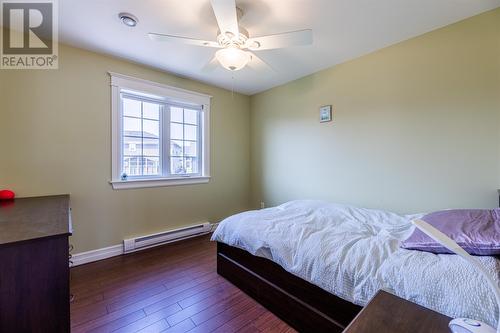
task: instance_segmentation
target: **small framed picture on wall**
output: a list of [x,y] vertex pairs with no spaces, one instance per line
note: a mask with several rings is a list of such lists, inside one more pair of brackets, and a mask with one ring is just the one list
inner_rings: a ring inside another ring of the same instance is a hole
[[328,122],[332,121],[332,105],[328,105],[320,107],[320,122]]

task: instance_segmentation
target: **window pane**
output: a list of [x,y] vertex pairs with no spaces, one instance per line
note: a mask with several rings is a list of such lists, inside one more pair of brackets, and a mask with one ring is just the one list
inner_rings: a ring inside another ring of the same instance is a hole
[[142,154],[141,145],[141,138],[131,137],[129,137],[125,136],[123,140],[124,147],[123,148],[123,153],[124,155],[133,156],[139,156]]
[[[201,143],[198,135],[200,128],[200,110],[186,109],[179,107],[169,106],[170,119],[162,117],[162,103],[147,100],[137,95],[138,100],[124,97],[122,98],[123,116],[123,131],[122,135],[123,149],[122,153],[123,159],[122,163],[123,168],[122,172],[131,177],[138,177],[159,176],[165,172],[174,175],[196,174],[200,173],[200,165],[201,152],[198,147]],[[169,122],[165,126],[169,126],[169,137],[162,137],[163,121]],[[169,165],[162,166],[163,154],[169,154]],[[169,172],[164,168],[171,168]]]
[[143,136],[147,138],[159,138],[159,121],[152,120],[148,120],[144,119],[143,122]]
[[181,124],[171,123],[171,134],[170,132],[171,139],[178,139],[182,140],[183,138],[183,127]]
[[184,173],[183,162],[183,158],[178,158],[174,157],[172,158],[171,159],[171,173],[174,174],[182,174]]
[[184,139],[187,140],[197,140],[197,126],[189,125],[184,125]]
[[196,158],[188,157],[184,159],[186,173],[198,173],[198,165],[197,163],[198,159]]
[[171,107],[171,121],[176,122],[182,123],[183,121],[183,109],[181,108],[175,107]]
[[159,139],[145,139],[147,138],[143,139],[143,155],[146,156],[153,156],[158,157],[160,154],[160,148]]
[[123,168],[123,172],[127,174],[129,176],[138,176],[142,174],[142,157],[138,156],[126,156],[124,157]]
[[185,123],[197,125],[198,121],[198,112],[197,110],[193,110],[185,109],[184,112],[184,121]]
[[158,175],[160,174],[159,165],[159,157],[144,157],[143,160],[143,175]]
[[125,117],[123,117],[124,135],[133,136],[142,136],[141,130],[141,119]]
[[192,156],[196,157],[197,155],[197,142],[188,141],[184,141],[184,155],[187,156]]
[[179,141],[173,140],[171,142],[171,150],[170,152],[171,156],[183,156],[183,141]]
[[143,102],[143,117],[145,118],[159,120],[159,113],[160,105],[153,103]]
[[141,102],[137,100],[124,98],[123,101],[123,115],[126,116],[141,117]]
[[123,98],[123,168],[122,172],[130,176],[152,176],[161,174],[160,165],[160,110],[160,104],[132,99]]

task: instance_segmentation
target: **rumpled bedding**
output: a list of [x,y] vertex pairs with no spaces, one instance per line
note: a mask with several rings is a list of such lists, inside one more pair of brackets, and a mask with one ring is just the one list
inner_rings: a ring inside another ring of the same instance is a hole
[[[498,311],[494,296],[487,283],[472,266],[456,255],[430,253],[399,248],[400,242],[409,236],[415,228],[410,221],[424,214],[408,215],[404,216],[385,211],[366,209],[320,201],[300,200],[286,203],[277,207],[237,214],[222,221],[212,236],[212,240],[222,242],[276,262],[289,272],[318,286],[325,290],[350,302],[363,306],[382,288],[398,296],[454,318],[465,317],[480,320],[496,327]],[[500,261],[492,256],[477,257],[499,284]]]

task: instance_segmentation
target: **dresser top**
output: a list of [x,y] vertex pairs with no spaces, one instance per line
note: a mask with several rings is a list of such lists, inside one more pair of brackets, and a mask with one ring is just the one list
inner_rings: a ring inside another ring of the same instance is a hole
[[54,196],[50,196],[23,198],[17,198],[11,201],[0,201],[0,246],[11,243],[61,235],[70,235],[72,231],[69,211],[70,207],[69,195],[58,195]]
[[448,325],[451,318],[381,290],[375,296],[368,304],[348,326],[343,333],[380,333],[378,332],[391,333],[403,332],[410,333],[437,333],[450,332]]

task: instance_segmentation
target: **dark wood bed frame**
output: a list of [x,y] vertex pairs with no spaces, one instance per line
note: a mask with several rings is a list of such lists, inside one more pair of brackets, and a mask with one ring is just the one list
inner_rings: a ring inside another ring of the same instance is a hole
[[308,282],[289,273],[277,264],[267,259],[255,256],[243,250],[218,242],[217,247],[217,272],[247,294],[253,298],[288,324],[300,332],[342,332],[360,311],[363,308],[344,300]]

